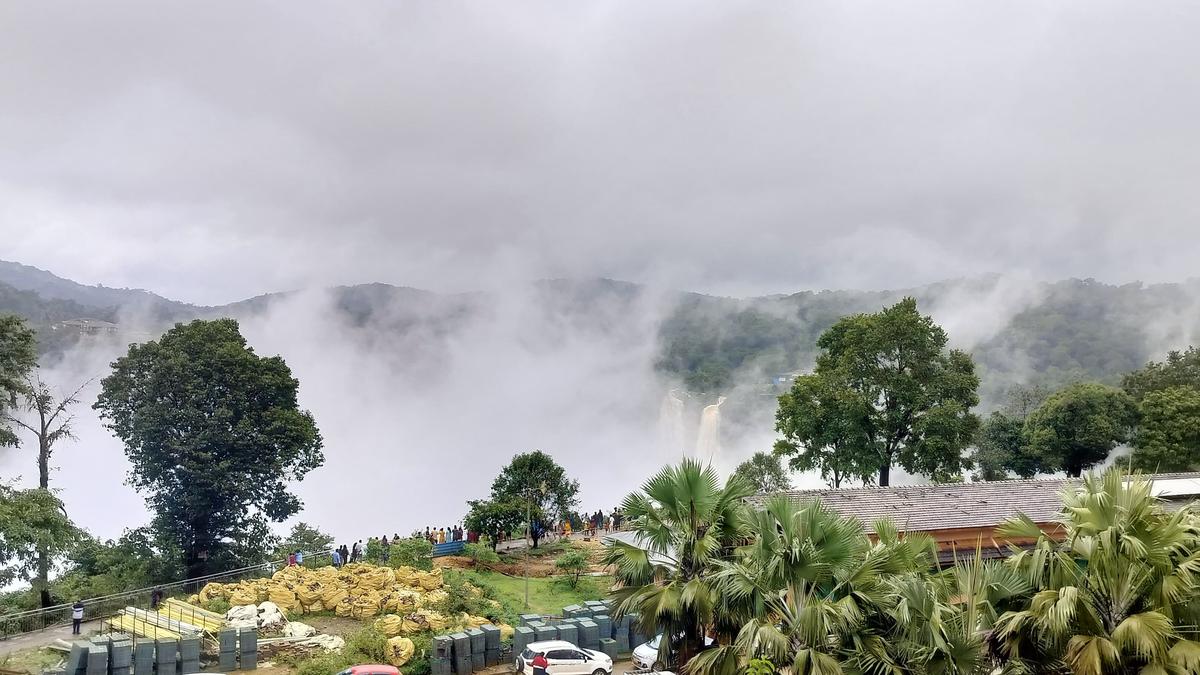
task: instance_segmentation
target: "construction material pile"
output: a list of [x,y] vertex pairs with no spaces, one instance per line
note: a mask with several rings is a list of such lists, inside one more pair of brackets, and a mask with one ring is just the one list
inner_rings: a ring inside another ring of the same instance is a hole
[[128,607],[104,622],[109,630],[126,633],[139,637],[171,639],[179,639],[183,637],[198,637],[205,634],[214,635],[225,626],[225,620],[221,616],[175,599],[168,599],[154,612]]
[[[486,618],[467,615],[446,616],[436,609],[448,599],[440,567],[428,572],[407,567],[394,568],[355,563],[338,568],[328,567],[313,569],[297,566],[281,569],[270,578],[246,580],[231,584],[209,583],[193,598],[200,605],[219,597],[235,607],[258,606],[253,616],[246,609],[246,619],[260,614],[264,602],[279,609],[289,618],[324,611],[333,611],[339,616],[365,620],[383,616],[380,630],[390,637],[433,631],[441,632],[479,626],[488,622]],[[482,594],[478,588],[469,588],[468,592]]]

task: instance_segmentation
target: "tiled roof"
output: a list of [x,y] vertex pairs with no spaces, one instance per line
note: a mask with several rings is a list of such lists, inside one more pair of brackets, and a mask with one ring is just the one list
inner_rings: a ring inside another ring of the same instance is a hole
[[[911,486],[901,486],[790,491],[779,494],[804,502],[818,499],[837,513],[859,519],[870,533],[874,532],[873,521],[886,518],[892,520],[901,531],[931,531],[964,528],[991,527],[1022,512],[1039,524],[1054,521],[1061,507],[1060,494],[1063,489],[1078,483],[1078,479],[1034,479],[1003,481]],[[1156,474],[1155,479],[1200,479],[1200,473]],[[762,494],[749,498],[750,505],[759,506],[771,495]]]

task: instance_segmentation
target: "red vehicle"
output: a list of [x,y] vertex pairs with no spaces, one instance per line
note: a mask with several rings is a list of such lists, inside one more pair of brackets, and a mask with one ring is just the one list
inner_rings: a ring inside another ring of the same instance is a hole
[[355,665],[340,672],[336,675],[400,675],[400,671],[395,666],[385,665],[368,664],[366,665]]

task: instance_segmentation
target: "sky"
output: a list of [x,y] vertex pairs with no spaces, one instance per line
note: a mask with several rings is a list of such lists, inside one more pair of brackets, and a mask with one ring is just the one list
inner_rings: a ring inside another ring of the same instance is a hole
[[[0,3],[0,256],[86,283],[145,288],[174,299],[215,305],[277,290],[307,289],[278,310],[242,326],[257,351],[286,357],[326,438],[328,462],[299,487],[309,518],[347,538],[458,520],[465,496],[480,496],[503,461],[517,450],[545,448],[582,479],[587,508],[607,508],[667,457],[653,444],[668,383],[654,377],[654,329],[665,308],[651,298],[631,313],[600,312],[612,329],[587,332],[545,312],[520,284],[544,277],[606,277],[736,296],[819,288],[882,289],[993,274],[1001,279],[988,295],[963,297],[933,312],[958,341],[983,339],[1035,296],[1034,281],[1088,276],[1111,282],[1181,280],[1197,274],[1200,158],[1200,4],[1189,2],[1028,1],[792,2],[697,1],[463,2],[62,2]],[[333,322],[326,285],[380,282],[446,291],[506,289],[503,304],[454,335],[386,337]],[[119,485],[127,469],[119,446],[87,406],[80,406],[77,443],[62,450],[60,479],[71,513],[103,536],[144,521],[140,497]],[[122,344],[75,353],[49,374],[61,388],[101,375]],[[766,427],[723,457],[725,465],[771,443]],[[0,455],[0,476],[32,475],[20,454]]]
[[1192,275],[1200,245],[1194,236],[1200,200],[1193,181],[1200,172],[1200,50],[1195,48],[1200,6],[1190,2],[738,2],[310,2],[117,3],[6,3],[0,9],[0,147],[0,255],[89,283],[149,288],[174,298],[212,305],[274,290],[375,281],[443,290],[479,289],[493,278],[605,276],[733,295],[817,288],[907,287],[944,278],[1016,271],[1040,278],[1169,281]]

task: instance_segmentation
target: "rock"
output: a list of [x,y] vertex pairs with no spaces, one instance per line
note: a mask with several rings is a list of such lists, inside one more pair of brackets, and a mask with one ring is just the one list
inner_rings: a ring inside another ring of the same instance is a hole
[[317,635],[317,630],[312,626],[299,622],[289,622],[283,628],[282,635],[285,637],[299,637],[308,638]]

